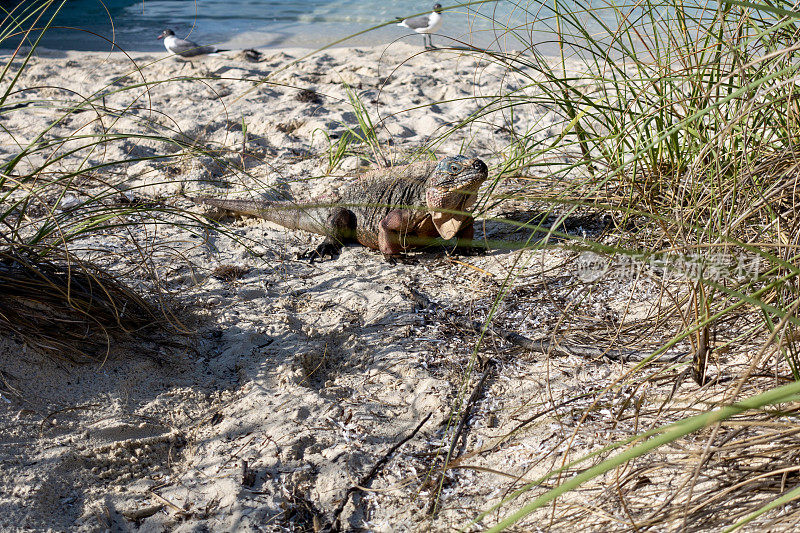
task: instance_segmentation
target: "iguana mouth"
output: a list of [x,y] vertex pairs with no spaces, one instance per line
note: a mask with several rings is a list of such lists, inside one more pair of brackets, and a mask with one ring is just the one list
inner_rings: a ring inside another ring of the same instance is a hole
[[443,192],[473,192],[477,190],[486,178],[486,176],[475,173],[468,175],[458,176],[452,180],[448,180],[433,187]]
[[474,203],[479,187],[484,180],[482,180],[455,185],[451,188],[434,187],[429,190],[428,197],[428,207],[458,210],[462,210],[467,208]]

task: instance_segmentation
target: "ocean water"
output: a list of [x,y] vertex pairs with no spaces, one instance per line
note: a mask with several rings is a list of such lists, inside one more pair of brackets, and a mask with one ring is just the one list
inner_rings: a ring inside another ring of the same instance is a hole
[[[59,27],[50,29],[43,40],[42,47],[66,50],[110,50],[113,42],[121,49],[135,51],[155,51],[164,49],[156,37],[165,28],[172,28],[179,37],[186,37],[202,44],[222,44],[239,48],[299,47],[316,48],[376,26],[431,9],[433,1],[407,0],[380,1],[344,0],[67,0],[53,23]],[[434,44],[453,45],[458,41],[486,45],[494,40],[490,19],[500,20],[503,24],[516,25],[536,17],[536,2],[527,3],[501,0],[457,8],[444,13],[443,37],[434,37]],[[379,44],[401,39],[420,44],[423,38],[393,23],[350,39],[342,46]],[[15,4],[30,5],[39,0],[0,0],[0,6],[7,9]],[[13,37],[0,42],[0,48],[7,49],[17,45]],[[446,7],[460,3],[438,0]]]

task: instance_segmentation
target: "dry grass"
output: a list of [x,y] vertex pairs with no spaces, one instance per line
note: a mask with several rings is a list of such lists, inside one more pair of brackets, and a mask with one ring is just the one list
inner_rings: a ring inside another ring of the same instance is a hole
[[58,358],[75,362],[101,362],[108,356],[115,344],[126,341],[140,341],[167,323],[159,309],[107,272],[93,264],[60,254],[43,259],[29,249],[13,248],[0,251],[0,332],[15,335],[32,348]]

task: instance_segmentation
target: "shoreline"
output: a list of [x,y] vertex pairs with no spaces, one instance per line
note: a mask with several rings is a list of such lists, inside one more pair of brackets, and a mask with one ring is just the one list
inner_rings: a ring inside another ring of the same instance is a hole
[[[195,25],[166,23],[164,28],[154,27],[146,31],[138,26],[135,36],[119,27],[114,35],[110,29],[96,30],[96,34],[82,29],[72,30],[53,28],[43,36],[42,47],[64,51],[101,52],[113,48],[133,52],[155,52],[163,50],[163,44],[155,38],[168,26],[179,36],[206,45],[214,45],[220,48],[267,49],[302,48],[316,49],[330,46],[343,47],[367,47],[402,42],[422,45],[422,36],[404,27],[399,27],[396,20],[390,19],[371,25],[365,23],[316,21],[312,22],[287,22],[251,28],[238,28],[234,31],[215,22],[201,20]],[[472,43],[478,46],[489,46],[494,40],[493,28],[484,22],[476,26],[468,22],[468,16],[463,14],[451,14],[449,24],[433,36],[440,46],[455,45],[462,43]],[[12,50],[17,43],[12,43],[0,51]]]
[[[417,37],[421,44],[421,37],[414,33],[404,32],[389,25],[364,33],[360,33],[368,29],[354,24],[351,32],[345,32],[338,28],[334,31],[315,30],[310,24],[306,32],[256,31],[247,31],[226,37],[212,33],[207,35],[198,30],[187,36],[181,36],[194,41],[217,46],[224,49],[247,49],[251,48],[273,50],[301,48],[312,50],[330,46],[347,48],[376,46]],[[48,38],[37,48],[61,52],[76,52],[97,53],[111,51],[137,53],[153,53],[164,52],[163,43],[156,39],[159,31],[154,31],[151,41],[140,41],[136,43],[117,40],[117,44],[113,44],[110,36],[103,38],[91,36],[85,39],[71,39],[72,47],[52,46]],[[0,47],[0,53],[7,53],[13,51],[13,47]],[[310,43],[301,47],[300,43]],[[351,34],[356,37],[348,38]]]

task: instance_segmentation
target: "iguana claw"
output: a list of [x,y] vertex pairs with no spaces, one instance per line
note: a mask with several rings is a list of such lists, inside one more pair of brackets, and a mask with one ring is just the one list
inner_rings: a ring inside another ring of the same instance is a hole
[[486,248],[478,246],[470,246],[468,247],[459,247],[455,249],[452,253],[452,255],[469,256],[478,256],[485,255],[488,251]]
[[454,247],[450,246],[451,247],[444,247],[445,252],[448,256],[455,257],[467,257],[485,255],[488,251],[488,249],[482,246],[458,246]]
[[308,250],[297,255],[297,259],[308,259],[312,264],[317,260],[324,261],[326,257],[332,259],[336,259],[339,255],[340,251],[340,247],[335,245],[334,243],[324,242],[312,250]]
[[392,265],[403,264],[413,264],[413,261],[408,258],[405,254],[383,254],[384,258],[386,262]]

